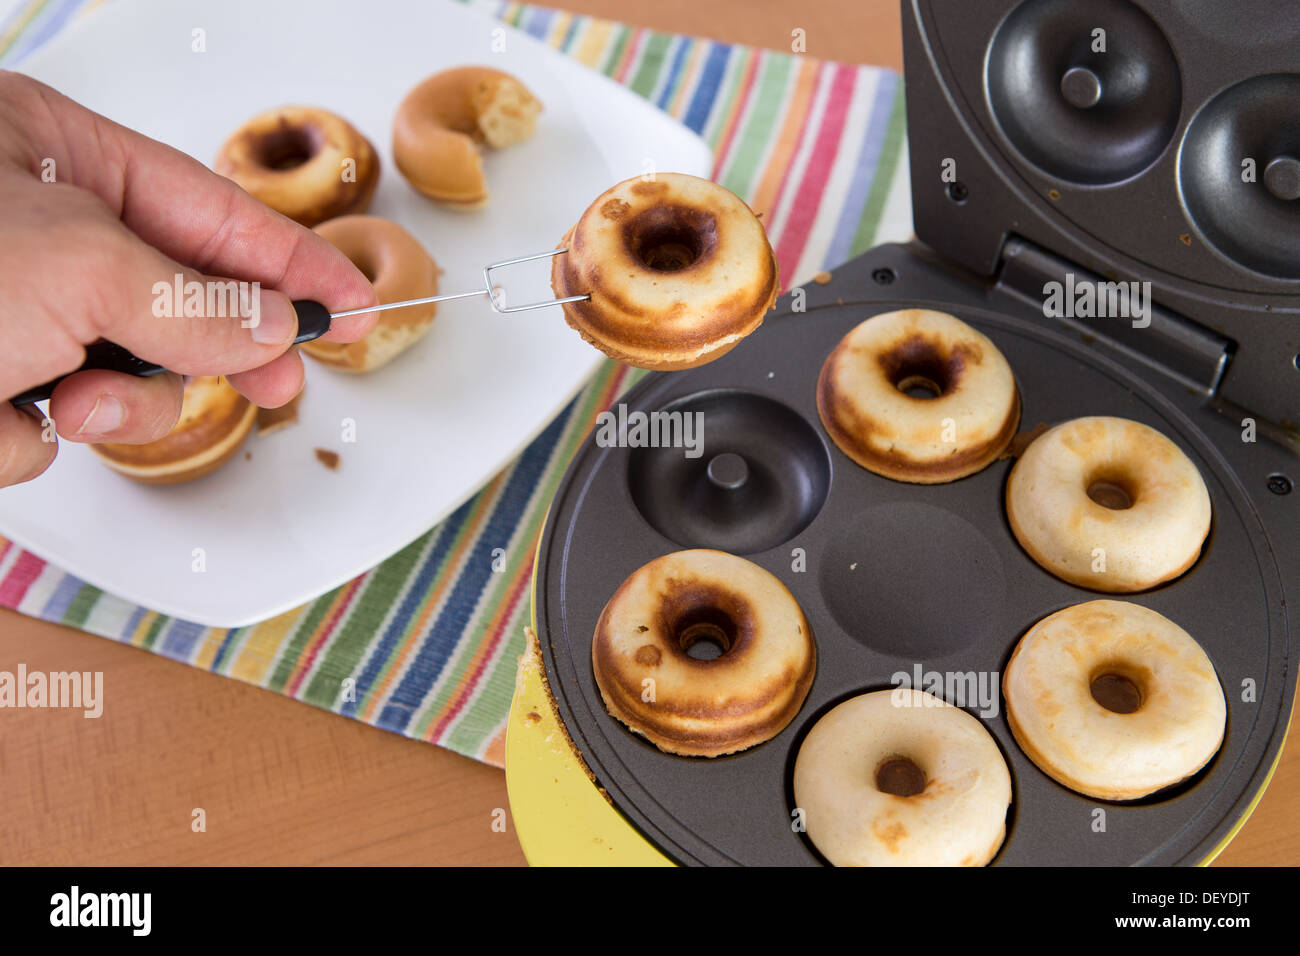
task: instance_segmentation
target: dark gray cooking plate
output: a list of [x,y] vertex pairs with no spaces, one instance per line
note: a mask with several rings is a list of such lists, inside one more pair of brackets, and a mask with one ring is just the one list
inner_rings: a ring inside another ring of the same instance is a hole
[[[684,864],[816,864],[822,862],[808,838],[792,829],[791,775],[800,740],[821,714],[850,695],[889,687],[896,672],[1001,672],[1016,642],[1034,622],[1061,608],[1106,596],[1067,584],[1041,569],[1021,550],[1008,528],[1002,499],[1010,459],[954,483],[929,487],[895,482],[864,471],[834,447],[817,417],[813,387],[823,360],[843,335],[873,313],[921,305],[952,312],[993,338],[1013,368],[1023,397],[1022,429],[1084,415],[1115,415],[1146,422],[1175,440],[1201,470],[1213,502],[1213,526],[1199,562],[1176,582],[1128,597],[1169,617],[1199,640],[1218,670],[1228,704],[1227,738],[1214,761],[1191,781],[1135,804],[1103,803],[1071,792],[1042,773],[1022,754],[1007,726],[999,689],[996,715],[983,720],[1007,759],[1014,785],[1007,837],[995,864],[1078,864],[1195,863],[1210,855],[1247,809],[1279,751],[1294,693],[1283,588],[1296,588],[1297,495],[1275,495],[1266,489],[1269,474],[1295,471],[1295,460],[1265,442],[1243,443],[1239,424],[1204,407],[1197,395],[1097,340],[1082,337],[990,285],[955,275],[900,246],[875,249],[839,271],[829,285],[807,288],[807,312],[792,314],[789,294],[761,330],[723,359],[694,371],[649,376],[624,398],[629,410],[704,410],[704,454],[692,462],[678,449],[599,448],[590,436],[563,479],[543,535],[536,586],[537,615],[547,672],[560,712],[581,754],[618,809],[663,853]],[[777,575],[797,598],[814,630],[819,658],[816,678],[802,711],[778,737],[740,754],[711,760],[663,754],[605,712],[592,672],[589,647],[604,603],[628,574],[655,557],[689,546],[737,551]],[[703,469],[723,451],[747,458],[751,476],[766,475],[754,497],[729,510],[716,485],[701,488]],[[794,571],[795,548],[806,554],[806,571]],[[1105,832],[1096,830],[1096,808],[1104,809]]]

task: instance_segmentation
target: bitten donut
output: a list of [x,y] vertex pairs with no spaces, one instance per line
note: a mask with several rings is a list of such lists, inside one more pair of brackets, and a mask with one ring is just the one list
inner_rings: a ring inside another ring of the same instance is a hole
[[1002,677],[1007,721],[1021,749],[1043,771],[1066,787],[1094,798],[1120,801],[1137,799],[1180,782],[1199,771],[1220,748],[1226,725],[1226,702],[1213,665],[1199,644],[1179,626],[1153,610],[1124,601],[1098,600],[1060,610],[1035,624],[1018,644]]
[[417,191],[452,208],[471,209],[484,205],[489,197],[479,145],[500,149],[532,137],[542,105],[518,80],[498,70],[479,66],[468,66],[445,70],[426,79],[409,92],[397,109],[393,128],[393,156],[398,169]]
[[820,418],[834,442],[852,460],[872,472],[899,481],[928,484],[947,482],[978,472],[999,457],[1016,432],[1021,408],[1018,389],[1007,361],[990,339],[950,314],[921,308],[879,314],[863,322],[845,336],[824,362],[817,385],[817,404]]
[[[413,236],[394,222],[375,216],[355,215],[333,219],[319,225],[315,231],[346,255],[370,280],[381,304],[437,295],[439,269],[435,262]],[[316,340],[304,343],[299,347],[310,357],[325,364],[350,372],[367,372],[386,364],[425,335],[435,319],[436,303],[380,312],[377,324],[371,332],[359,341],[345,344]]]
[[584,294],[590,298],[563,305],[566,320],[583,338],[613,358],[641,368],[666,370],[692,368],[722,356],[758,327],[779,292],[777,262],[762,225],[749,207],[732,192],[707,180],[683,174],[659,173],[651,181],[638,177],[617,184],[595,200],[561,242],[567,251],[553,259],[551,283],[558,298]]
[[1036,438],[1013,466],[1006,487],[1006,506],[1010,527],[1022,547],[1040,566],[1067,582],[1101,591],[1118,593],[1144,590],[1182,575],[1197,559],[1211,523],[1211,502],[1201,474],[1179,447],[1157,430],[1137,422],[1115,417],[1084,417],[1057,425]]
[[181,415],[177,423],[167,435],[156,441],[144,444],[103,443],[90,445],[91,450],[109,467],[127,477],[146,484],[177,484],[198,478],[217,470],[234,456],[253,428],[258,409],[221,377],[202,376],[191,379],[185,385]]
[[252,118],[226,141],[215,160],[214,171],[231,179],[264,204],[309,228],[322,221],[350,213],[364,212],[369,206],[378,183],[380,166],[378,156],[370,142],[343,118],[323,109],[301,106],[288,106],[269,110]]
[[864,694],[841,703],[818,720],[799,747],[793,778],[794,799],[802,814],[806,833],[821,854],[835,866],[984,866],[996,855],[1005,837],[1006,816],[1012,795],[1010,774],[996,742],[976,717],[926,692],[902,687]]
[[[714,757],[750,748],[778,734],[797,713],[811,686],[817,661],[812,632],[795,598],[774,575],[747,560],[719,551],[699,549],[672,553],[645,564],[623,582],[601,613],[593,638],[592,657],[595,679],[610,714],[669,754]],[[713,645],[713,659],[690,653],[699,642]]]

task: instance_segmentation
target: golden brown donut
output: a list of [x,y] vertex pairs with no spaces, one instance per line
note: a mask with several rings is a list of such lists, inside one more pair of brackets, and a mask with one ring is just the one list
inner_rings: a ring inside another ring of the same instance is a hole
[[[716,757],[751,747],[775,736],[795,717],[809,691],[816,668],[816,652],[811,630],[795,598],[773,574],[744,559],[712,549],[678,551],[651,561],[627,578],[606,605],[597,623],[592,646],[593,672],[609,713],[666,752],[690,756]],[[705,661],[687,653],[700,640],[716,645],[721,655]]]
[[978,472],[997,459],[1015,434],[1020,416],[1020,398],[1012,371],[996,345],[984,335],[950,314],[924,309],[909,309],[872,316],[847,334],[826,359],[818,379],[817,396],[818,414],[837,447],[864,468],[894,480],[927,484],[948,482]]
[[1002,677],[1008,723],[1019,746],[1041,770],[1067,787],[1091,797],[1109,800],[1135,800],[1185,780],[1205,766],[1221,746],[1226,726],[1226,702],[1214,666],[1200,645],[1183,629],[1156,611],[1125,601],[1097,600],[1063,609],[1037,622],[1018,643]]
[[1007,515],[1013,535],[1034,561],[1057,577],[1076,585],[1112,593],[1142,591],[1180,576],[1195,563],[1212,524],[1212,504],[1200,471],[1177,444],[1155,429],[1133,420],[1107,416],[1089,416],[1060,423],[1035,439],[1017,461],[1008,478],[1005,495]]
[[234,456],[254,426],[258,409],[221,377],[204,376],[191,379],[185,385],[182,409],[178,422],[166,436],[154,442],[143,444],[100,443],[90,445],[91,450],[109,467],[125,476],[146,484],[175,484],[199,478],[216,470]]
[[343,118],[317,107],[287,106],[266,111],[250,119],[227,140],[216,157],[215,171],[231,179],[264,204],[307,227],[336,216],[364,211],[369,207],[379,180],[380,161],[371,143]]
[[759,326],[779,295],[778,265],[761,222],[739,197],[713,182],[686,174],[658,173],[651,179],[636,177],[615,185],[595,200],[561,242],[568,251],[553,258],[551,285],[558,298],[585,294],[591,298],[563,305],[566,320],[583,338],[613,358],[641,368],[668,370],[697,367],[724,355]]
[[[347,256],[370,280],[381,304],[437,295],[439,268],[420,243],[398,224],[384,218],[367,215],[353,215],[333,219],[319,225],[315,231]],[[376,327],[360,341],[345,344],[316,340],[301,344],[302,351],[318,361],[346,371],[367,372],[386,364],[425,335],[433,323],[437,304],[430,304],[380,312]]]
[[397,109],[393,130],[393,156],[399,170],[420,193],[454,208],[467,209],[483,206],[489,198],[479,150],[480,145],[503,148],[531,137],[542,105],[518,80],[498,70],[480,66],[466,66],[443,71],[427,78],[409,92]]

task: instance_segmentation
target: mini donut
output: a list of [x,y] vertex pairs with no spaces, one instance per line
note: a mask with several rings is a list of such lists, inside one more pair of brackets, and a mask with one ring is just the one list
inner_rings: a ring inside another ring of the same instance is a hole
[[1005,839],[1007,811],[1012,797],[1010,773],[995,740],[977,718],[939,698],[919,690],[901,687],[859,695],[836,706],[817,721],[798,749],[793,778],[794,798],[809,838],[825,858],[835,866],[984,866],[995,856]]
[[[795,598],[773,574],[742,558],[714,550],[698,549],[675,552],[649,562],[626,579],[606,605],[593,633],[592,658],[595,678],[609,713],[667,753],[691,756],[715,757],[749,748],[778,734],[796,715],[810,688],[817,664],[812,632]],[[696,659],[688,650],[702,640],[722,653],[712,659]]]
[[1124,801],[1140,798],[1185,780],[1205,766],[1221,746],[1226,726],[1226,703],[1215,669],[1200,645],[1178,625],[1153,610],[1125,601],[1097,600],[1059,610],[1035,624],[1018,643],[1002,677],[1007,720],[1019,746],[1038,767],[1065,787],[1098,799]]
[[1199,470],[1175,443],[1153,428],[1131,420],[1112,417],[1084,417],[1055,426],[1035,439],[1013,466],[1006,487],[1006,508],[1012,533],[1032,559],[1055,576],[1076,585],[1113,593],[1141,591],[1180,576],[1196,562],[1211,524],[1211,502]]
[[[439,268],[419,242],[398,224],[383,218],[367,215],[352,215],[329,220],[316,227],[315,231],[346,255],[371,281],[380,302],[394,302],[437,295]],[[361,340],[346,344],[316,340],[303,343],[300,347],[307,355],[324,364],[350,372],[367,372],[386,364],[425,335],[432,326],[436,311],[436,303],[380,312],[376,327]]]
[[176,484],[196,479],[215,471],[234,456],[252,430],[257,416],[257,408],[221,377],[203,376],[189,379],[185,385],[181,413],[177,423],[166,436],[153,442],[141,444],[101,443],[89,446],[105,465],[127,477],[148,484]]
[[287,106],[266,111],[250,119],[223,144],[214,164],[215,171],[229,178],[266,205],[307,227],[337,216],[365,211],[371,203],[379,178],[380,161],[371,143],[342,117],[322,109],[302,106]]
[[1014,376],[1005,358],[990,339],[950,314],[924,309],[909,309],[876,315],[861,323],[842,339],[823,364],[817,386],[818,414],[834,442],[848,457],[871,472],[899,481],[927,484],[948,482],[976,473],[998,458],[1017,431],[1021,405]]
[[565,319],[583,338],[613,358],[641,368],[666,370],[692,368],[722,356],[758,327],[780,291],[777,262],[761,222],[739,197],[713,182],[684,174],[659,173],[650,181],[637,176],[612,187],[595,200],[561,242],[567,251],[553,259],[551,284],[558,298],[586,294],[590,299],[564,304]]
[[479,145],[500,149],[532,137],[542,105],[517,79],[498,70],[475,65],[445,70],[426,79],[409,92],[398,107],[393,126],[393,156],[398,169],[417,191],[452,208],[471,209],[485,205],[489,196],[483,171]]

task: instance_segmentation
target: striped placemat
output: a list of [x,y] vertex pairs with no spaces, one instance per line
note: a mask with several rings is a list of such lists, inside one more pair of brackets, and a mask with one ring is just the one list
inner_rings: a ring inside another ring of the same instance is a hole
[[[0,537],[0,605],[98,634],[257,685],[372,724],[501,766],[516,657],[522,648],[536,538],[563,470],[599,413],[642,374],[610,361],[522,455],[445,521],[366,574],[299,608],[253,626],[218,630],[168,617],[106,594]],[[488,0],[468,2],[628,86],[703,136],[715,152],[713,178],[746,199],[766,224],[787,289],[881,242],[906,240],[911,234],[901,79],[893,72],[642,29],[539,7]],[[0,66],[13,67],[81,10],[113,0],[0,0]],[[344,700],[339,688],[347,676],[355,680],[355,700]],[[508,540],[504,559],[491,553]]]

